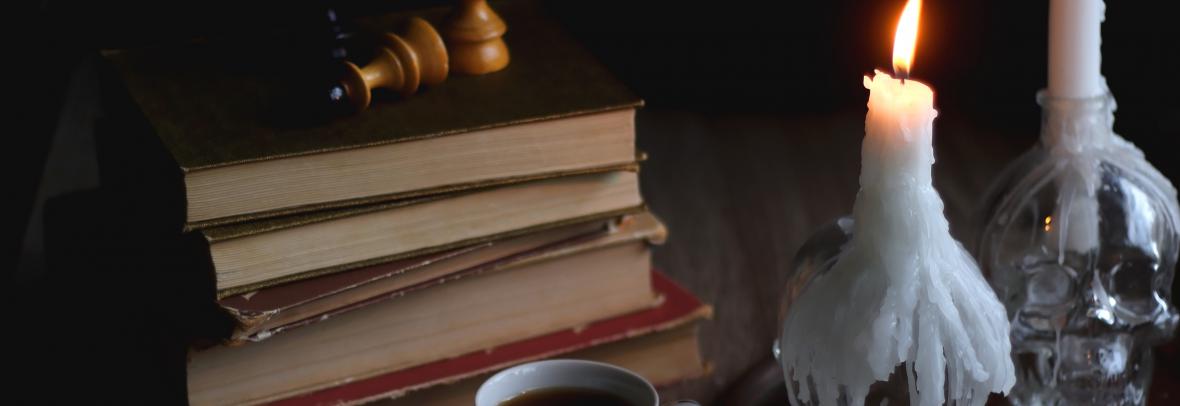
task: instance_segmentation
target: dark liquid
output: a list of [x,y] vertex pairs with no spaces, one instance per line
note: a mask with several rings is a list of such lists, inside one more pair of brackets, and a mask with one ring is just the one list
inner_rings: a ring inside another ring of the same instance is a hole
[[638,406],[615,394],[608,392],[594,389],[582,388],[550,388],[529,391],[500,403],[499,406]]

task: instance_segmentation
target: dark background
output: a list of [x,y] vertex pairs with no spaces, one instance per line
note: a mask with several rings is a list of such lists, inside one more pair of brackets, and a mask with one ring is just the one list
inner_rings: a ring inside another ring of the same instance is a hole
[[[755,1],[702,2],[554,1],[545,3],[568,29],[647,102],[649,108],[709,113],[770,113],[789,117],[864,110],[865,94],[860,77],[875,68],[888,69],[896,18],[904,4],[902,0],[794,2],[784,6]],[[9,84],[18,106],[8,111],[15,130],[9,140],[22,148],[8,159],[16,208],[5,211],[4,229],[15,240],[23,234],[32,202],[44,170],[44,160],[60,120],[72,124],[61,113],[72,78],[94,50],[102,47],[163,46],[196,37],[225,41],[241,41],[319,26],[320,4],[281,5],[276,2],[239,3],[224,1],[167,3],[49,1],[22,12],[13,36]],[[1036,135],[1040,111],[1033,96],[1046,84],[1047,2],[926,0],[924,6],[913,77],[934,87],[941,119],[969,121],[976,126],[1002,129],[1016,137]],[[1180,125],[1165,118],[1180,111],[1180,25],[1160,4],[1143,2],[1110,2],[1103,28],[1103,71],[1118,102],[1116,131],[1136,143],[1168,174],[1172,173],[1164,156],[1180,137]],[[343,15],[364,15],[409,8],[450,4],[444,1],[333,2]],[[20,244],[9,244],[5,257],[11,265]]]
[[[654,108],[713,113],[763,112],[788,116],[863,111],[866,96],[859,77],[875,68],[889,69],[894,24],[903,0],[763,2],[757,1],[695,2],[605,0],[601,1],[551,1],[546,4],[576,36]],[[44,158],[58,122],[72,73],[98,47],[161,46],[195,37],[235,41],[286,31],[306,30],[320,22],[320,2],[289,4],[277,2],[108,2],[52,1],[27,4],[12,14],[16,24],[9,27],[9,93],[18,108],[8,109],[14,131],[9,140],[22,147],[9,160],[14,209],[5,210],[3,225],[10,242],[21,238],[44,167]],[[1040,114],[1033,95],[1046,84],[1047,1],[979,1],[927,0],[925,4],[913,77],[934,87],[941,118],[969,120],[973,125],[1001,128],[1023,138],[1035,134]],[[1180,110],[1180,25],[1166,7],[1156,2],[1110,2],[1103,30],[1103,71],[1119,105],[1116,130],[1146,150],[1152,162],[1159,162],[1180,135],[1180,126],[1164,118]],[[444,1],[346,1],[332,3],[345,15],[362,15],[401,9],[449,4]],[[21,244],[7,244],[6,262],[12,264]]]
[[[721,122],[720,128],[739,130],[769,120],[807,120],[811,118],[863,114],[867,97],[860,78],[875,68],[889,69],[894,26],[905,1],[819,0],[787,4],[752,1],[703,2],[566,0],[543,3],[575,36],[648,103],[639,118],[641,145],[676,144],[675,134],[659,133],[662,120]],[[4,254],[10,309],[31,319],[43,320],[45,314],[27,310],[51,301],[53,292],[41,289],[46,278],[41,219],[45,198],[97,185],[90,138],[93,118],[100,110],[92,56],[98,48],[164,46],[191,39],[248,43],[320,27],[322,3],[238,2],[227,1],[134,3],[128,2],[45,1],[25,4],[9,13],[16,23],[6,27],[8,109],[5,162],[7,209],[0,211],[7,242]],[[1046,85],[1047,1],[987,1],[925,0],[913,77],[931,85],[936,91],[938,137],[955,137],[954,127],[982,132],[1022,149],[1035,143],[1040,114],[1034,94]],[[1172,179],[1180,179],[1174,157],[1180,136],[1180,22],[1158,2],[1112,2],[1108,3],[1103,33],[1103,72],[1118,102],[1115,130],[1147,152],[1148,159]],[[451,3],[449,1],[334,2],[345,17]],[[711,130],[707,145],[723,145],[742,135]],[[129,323],[112,316],[96,325],[119,329]],[[680,190],[676,196],[695,196],[711,192],[703,190]],[[26,319],[17,317],[8,328],[19,330]],[[46,372],[69,364],[57,359]],[[728,182],[742,182],[743,174],[729,176]],[[176,376],[152,378],[175,383]],[[87,379],[66,374],[61,379]]]

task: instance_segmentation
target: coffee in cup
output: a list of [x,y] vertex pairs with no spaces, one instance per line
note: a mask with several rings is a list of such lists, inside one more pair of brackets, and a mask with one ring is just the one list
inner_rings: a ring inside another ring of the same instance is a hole
[[476,396],[476,406],[539,406],[562,405],[630,406],[657,406],[659,401],[656,390],[648,381],[631,371],[612,365],[591,361],[558,359],[541,361],[524,364],[504,370],[490,377],[479,389]]

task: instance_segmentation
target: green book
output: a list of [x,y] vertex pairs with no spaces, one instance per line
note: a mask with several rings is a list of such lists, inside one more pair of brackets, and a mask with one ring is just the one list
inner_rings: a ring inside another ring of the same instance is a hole
[[[104,184],[117,186],[169,210],[167,222],[191,230],[320,210],[361,205],[562,176],[625,169],[635,165],[634,110],[643,103],[532,4],[513,2],[495,5],[510,28],[504,38],[511,52],[511,63],[504,70],[481,76],[453,76],[408,98],[379,100],[359,114],[314,127],[283,127],[266,118],[279,97],[264,76],[225,67],[215,43],[196,43],[164,49],[103,51],[107,115],[99,144],[100,164]],[[399,15],[367,19],[362,24],[369,27],[394,27]],[[424,13],[436,23],[442,10]]]

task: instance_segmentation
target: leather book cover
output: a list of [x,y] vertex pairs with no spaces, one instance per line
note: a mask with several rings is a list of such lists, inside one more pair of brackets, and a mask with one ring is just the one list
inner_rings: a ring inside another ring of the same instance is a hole
[[[184,177],[192,172],[253,162],[383,145],[594,113],[641,107],[642,102],[537,7],[529,2],[497,2],[498,13],[512,25],[504,38],[512,51],[512,62],[506,70],[479,76],[451,75],[447,80],[407,98],[378,102],[360,113],[322,125],[296,126],[274,122],[272,109],[281,104],[281,86],[271,82],[280,66],[264,69],[251,65],[268,63],[237,60],[213,42],[197,42],[165,48],[103,51],[103,94],[112,121],[120,122],[111,138],[120,138],[100,164],[127,165],[126,158],[151,161],[135,172],[149,171],[169,174],[162,182],[181,182],[150,193],[170,193],[182,212],[185,206]],[[190,229],[339,206],[326,203],[182,224]],[[349,205],[457,190],[470,185],[449,185],[446,190],[416,191],[349,201]],[[363,19],[358,24],[371,30],[388,29],[407,16],[394,14]],[[446,9],[419,12],[437,25]],[[144,145],[132,148],[126,145],[128,141]],[[498,179],[499,183],[529,179]],[[145,159],[142,154],[162,155]],[[136,155],[122,154],[131,149]]]
[[409,392],[440,384],[452,382],[526,362],[557,356],[582,349],[681,326],[699,319],[712,317],[712,309],[662,273],[653,270],[653,289],[661,298],[660,306],[593,323],[579,329],[561,331],[447,359],[348,383],[302,395],[277,401],[271,404],[288,406],[303,405],[341,404],[373,399],[399,397]]
[[[229,340],[231,345],[264,340],[275,334],[322,320],[327,317],[379,302],[392,299],[446,282],[489,272],[495,272],[539,261],[571,255],[590,250],[641,240],[660,245],[666,237],[666,229],[650,212],[606,221],[595,221],[558,228],[547,232],[554,241],[524,241],[538,239],[538,234],[509,239],[503,239],[455,249],[285,284],[224,298],[217,303],[238,321],[238,329]],[[341,303],[339,307],[292,322],[263,328],[262,323],[284,311],[318,300],[329,300],[338,295],[433,265],[450,261],[462,261],[464,257],[499,246],[524,246],[522,250],[497,257],[395,290],[388,291],[350,303]]]
[[[374,105],[352,117],[321,126],[288,128],[267,122],[266,106],[278,105],[277,95],[264,81],[275,72],[254,72],[228,65],[216,44],[198,43],[148,50],[105,50],[104,57],[118,70],[129,92],[169,152],[185,172],[233,164],[406,141],[494,127],[639,106],[641,102],[535,5],[524,2],[495,3],[501,17],[512,24],[504,38],[513,54],[510,68],[492,74],[477,76],[452,75],[442,83],[404,99]],[[388,29],[406,16],[393,15],[362,20],[359,24]],[[422,12],[437,25],[446,9]]]

